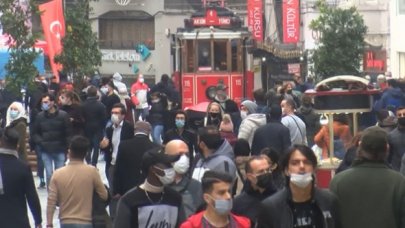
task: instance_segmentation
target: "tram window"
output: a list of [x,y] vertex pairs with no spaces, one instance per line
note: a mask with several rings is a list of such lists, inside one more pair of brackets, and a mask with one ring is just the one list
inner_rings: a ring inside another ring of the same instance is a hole
[[198,69],[201,70],[211,70],[211,52],[210,41],[208,40],[200,40],[198,43]]
[[183,58],[185,58],[185,62],[184,67],[185,65],[185,71],[188,72],[194,72],[194,63],[195,59],[194,50],[194,45],[193,40],[185,40],[185,49],[183,53]]
[[231,58],[232,72],[240,72],[241,70],[241,63],[240,58],[241,60],[241,55],[240,51],[241,49],[240,40],[234,39],[231,42]]
[[227,41],[215,41],[214,44],[214,54],[215,52],[214,59],[214,69],[217,71],[227,71]]

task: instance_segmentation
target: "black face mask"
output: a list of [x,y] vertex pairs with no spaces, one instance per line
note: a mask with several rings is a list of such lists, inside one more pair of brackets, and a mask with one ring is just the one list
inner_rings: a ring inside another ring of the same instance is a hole
[[288,95],[289,94],[292,94],[292,90],[290,89],[286,91]]
[[405,117],[402,117],[398,118],[398,124],[402,126],[405,126]]
[[272,173],[266,173],[261,175],[260,175],[255,178],[257,178],[257,182],[256,184],[258,187],[266,189],[270,184],[271,183],[273,178],[272,177]]
[[219,113],[210,113],[211,118],[214,118],[215,119],[219,117]]

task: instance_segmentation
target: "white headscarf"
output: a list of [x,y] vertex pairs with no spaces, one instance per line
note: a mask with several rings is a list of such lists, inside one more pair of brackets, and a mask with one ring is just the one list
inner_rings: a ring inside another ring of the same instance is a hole
[[[26,113],[24,108],[21,102],[14,102],[8,107],[6,117],[6,126],[9,126],[13,121],[22,117],[22,118],[26,118]],[[13,107],[11,106],[15,106],[19,112],[18,116],[14,119],[11,118],[10,113],[10,107]]]

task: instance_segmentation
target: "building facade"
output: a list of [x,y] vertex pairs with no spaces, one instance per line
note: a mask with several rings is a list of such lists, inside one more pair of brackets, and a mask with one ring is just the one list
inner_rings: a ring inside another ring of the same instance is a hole
[[390,34],[391,32],[390,41],[391,44],[390,49],[390,70],[394,78],[405,78],[405,32],[404,28],[405,20],[405,1],[401,0],[390,0]]

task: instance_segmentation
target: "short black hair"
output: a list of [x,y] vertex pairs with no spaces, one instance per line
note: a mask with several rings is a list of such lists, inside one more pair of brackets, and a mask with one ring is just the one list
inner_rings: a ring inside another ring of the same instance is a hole
[[289,161],[293,153],[298,150],[301,154],[305,156],[312,164],[312,165],[315,169],[317,166],[317,159],[314,152],[313,152],[311,148],[305,145],[300,144],[296,144],[287,149],[287,150],[282,160],[281,161],[281,166],[283,170],[287,169],[289,164]]
[[215,183],[223,182],[231,184],[233,183],[233,178],[228,173],[210,170],[209,170],[204,173],[204,174],[201,181],[202,185],[202,189],[203,193],[210,193],[212,190]]
[[121,110],[121,114],[124,115],[126,114],[126,110],[125,106],[121,103],[117,103],[113,105],[112,109],[116,108],[120,108]]
[[203,127],[198,129],[198,133],[200,141],[204,142],[205,145],[210,149],[218,149],[221,145],[223,141],[221,137],[220,133],[217,127],[209,125],[210,126]]
[[235,142],[234,149],[234,155],[237,156],[249,156],[251,152],[251,149],[249,143],[246,139],[240,138]]
[[187,116],[186,112],[180,109],[178,110],[176,110],[174,116],[175,119],[176,117],[176,116],[180,114],[185,116],[185,117],[187,121]]
[[41,98],[41,102],[42,100],[43,99],[47,97],[49,97],[50,102],[51,101],[55,101],[55,96],[54,95],[49,93],[46,93],[42,95]]
[[265,147],[267,148],[263,148],[260,152],[260,154],[267,156],[271,161],[273,163],[278,164],[279,162],[279,156],[280,158],[279,154],[281,154],[275,149],[271,147]]
[[161,79],[162,82],[166,84],[167,84],[169,80],[169,76],[166,74],[162,74]]
[[91,85],[87,90],[87,93],[88,97],[93,97],[97,96],[97,88],[95,86]]
[[273,120],[280,121],[282,117],[282,110],[280,105],[278,104],[273,104],[270,106],[270,110],[269,115],[271,120]]
[[79,135],[76,135],[71,139],[69,147],[70,151],[70,156],[73,158],[80,159],[84,159],[90,147],[90,143],[88,139],[83,136]]
[[256,102],[258,101],[261,102],[265,102],[266,100],[266,94],[263,88],[260,88],[254,91],[253,92],[253,96]]

